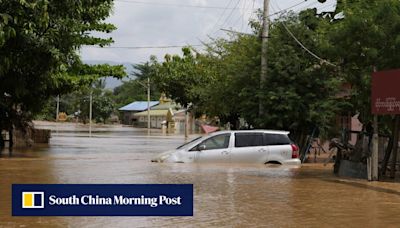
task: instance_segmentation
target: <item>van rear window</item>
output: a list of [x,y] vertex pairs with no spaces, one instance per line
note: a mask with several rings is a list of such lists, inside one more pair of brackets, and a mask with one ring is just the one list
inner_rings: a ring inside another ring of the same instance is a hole
[[291,144],[291,141],[287,135],[283,134],[264,134],[264,145],[286,145]]

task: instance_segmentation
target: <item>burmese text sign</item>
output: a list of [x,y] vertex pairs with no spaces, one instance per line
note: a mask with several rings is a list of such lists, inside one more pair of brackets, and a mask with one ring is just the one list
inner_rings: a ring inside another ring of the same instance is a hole
[[384,71],[378,72],[374,72],[372,76],[371,103],[371,110],[373,114],[400,114],[400,69],[396,70]]

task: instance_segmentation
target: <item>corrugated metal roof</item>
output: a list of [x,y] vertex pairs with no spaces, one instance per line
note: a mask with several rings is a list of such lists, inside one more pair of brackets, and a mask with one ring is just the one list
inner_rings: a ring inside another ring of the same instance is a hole
[[[148,101],[136,101],[120,108],[119,107],[119,111],[143,111],[147,110],[148,103],[146,102]],[[152,107],[159,104],[159,101],[150,101],[150,107]]]
[[[153,116],[166,116],[168,114],[169,110],[150,110],[150,115]],[[134,116],[147,116],[148,114],[147,110],[142,112],[136,113],[135,112]]]

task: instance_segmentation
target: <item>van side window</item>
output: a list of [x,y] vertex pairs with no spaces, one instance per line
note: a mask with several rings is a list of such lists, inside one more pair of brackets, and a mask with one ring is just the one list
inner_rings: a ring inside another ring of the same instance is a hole
[[[222,134],[220,135],[214,136],[200,143],[199,145],[205,145],[205,150],[209,150],[220,149],[228,148],[229,146],[230,134]],[[198,147],[197,145],[195,148]]]
[[248,147],[263,146],[263,134],[261,133],[235,133],[235,147]]
[[291,144],[291,142],[288,136],[283,134],[271,134],[265,133],[264,136],[264,145],[286,145]]

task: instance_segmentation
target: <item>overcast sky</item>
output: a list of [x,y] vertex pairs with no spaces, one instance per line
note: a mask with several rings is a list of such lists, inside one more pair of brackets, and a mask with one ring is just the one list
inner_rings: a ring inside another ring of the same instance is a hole
[[[263,0],[115,0],[114,4],[113,15],[106,21],[116,25],[117,29],[111,35],[115,42],[111,46],[112,48],[83,47],[81,51],[83,61],[91,61],[96,60],[105,61],[139,63],[147,61],[150,55],[155,55],[161,60],[166,53],[175,54],[180,53],[180,48],[156,49],[146,48],[142,49],[114,48],[117,47],[143,47],[178,46],[190,44],[195,45],[200,43],[200,41],[209,41],[208,36],[215,37],[225,36],[225,32],[220,30],[221,28],[234,30],[241,32],[250,33],[248,22],[250,18],[254,18],[254,11],[262,6]],[[316,7],[320,10],[326,11],[335,7],[336,0],[328,0],[323,4],[318,3],[317,0],[271,0],[270,7],[270,15],[280,10],[292,7],[290,10],[299,11],[303,9]]]

